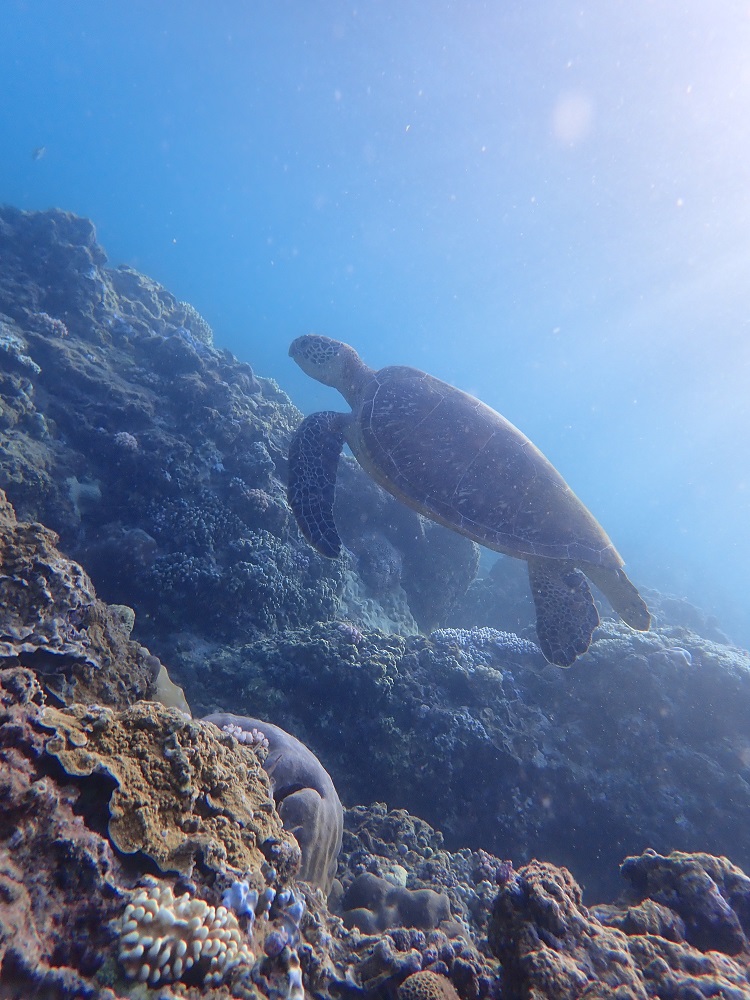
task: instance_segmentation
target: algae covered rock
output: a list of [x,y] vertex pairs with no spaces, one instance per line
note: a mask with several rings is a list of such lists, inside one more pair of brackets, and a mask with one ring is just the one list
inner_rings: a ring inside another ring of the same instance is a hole
[[[734,955],[750,951],[750,878],[726,858],[700,853],[673,852],[664,856],[651,849],[638,856],[626,858],[621,867],[621,874],[628,884],[628,899],[653,902],[673,914],[681,939],[704,951],[715,949]],[[628,914],[636,907],[628,907]]]

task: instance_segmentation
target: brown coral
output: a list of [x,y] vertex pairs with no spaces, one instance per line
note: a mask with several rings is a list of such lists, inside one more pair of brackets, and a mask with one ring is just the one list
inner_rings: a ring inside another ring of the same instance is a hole
[[61,977],[75,984],[78,972],[90,974],[99,967],[113,941],[109,923],[121,909],[119,861],[107,840],[81,820],[83,791],[74,781],[60,782],[45,767],[44,743],[48,735],[40,724],[42,691],[32,672],[18,668],[0,671],[0,964],[2,985],[17,988],[16,996],[64,996],[52,987]]
[[443,976],[428,970],[423,970],[408,977],[400,986],[398,990],[398,1000],[458,1000],[458,993],[450,980]]
[[144,852],[163,870],[189,874],[199,858],[206,866],[240,873],[258,869],[265,859],[261,846],[273,849],[275,864],[282,878],[290,878],[299,862],[299,850],[275,814],[267,778],[254,751],[217,732],[213,726],[187,719],[179,712],[154,703],[141,703],[120,713],[101,707],[74,706],[63,710],[48,708],[44,713],[44,724],[56,733],[47,741],[47,752],[54,756],[71,776],[109,776],[114,785],[109,802],[109,836],[117,848],[125,853]]

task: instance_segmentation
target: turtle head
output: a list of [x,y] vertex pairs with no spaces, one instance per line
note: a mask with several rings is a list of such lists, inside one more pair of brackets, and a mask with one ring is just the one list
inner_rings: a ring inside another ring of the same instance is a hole
[[363,363],[355,350],[346,344],[320,335],[310,334],[301,336],[294,340],[289,349],[289,354],[306,374],[324,384],[338,389],[351,404],[363,377],[369,374],[369,370]]

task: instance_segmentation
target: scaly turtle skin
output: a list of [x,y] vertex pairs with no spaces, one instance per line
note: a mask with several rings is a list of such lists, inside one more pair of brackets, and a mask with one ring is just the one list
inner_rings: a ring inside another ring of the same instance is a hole
[[352,413],[319,412],[303,420],[290,446],[288,499],[304,537],[322,554],[335,559],[342,545],[332,516],[338,458],[346,441],[363,469],[388,492],[419,513],[487,547],[527,561],[537,617],[537,634],[546,659],[560,666],[568,666],[587,649],[599,618],[586,576],[605,594],[615,611],[632,628],[643,631],[650,627],[649,610],[622,569],[623,561],[600,525],[541,452],[513,424],[472,396],[417,369],[395,365],[373,372],[348,345],[317,335],[304,335],[293,342],[288,353],[308,375],[341,391],[352,409]]

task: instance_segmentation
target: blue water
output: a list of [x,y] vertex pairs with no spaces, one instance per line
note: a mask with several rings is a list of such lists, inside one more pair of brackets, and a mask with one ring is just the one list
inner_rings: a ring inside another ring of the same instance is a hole
[[158,279],[205,314],[218,342],[278,381],[304,410],[340,406],[337,394],[305,379],[285,354],[292,337],[312,330],[347,340],[375,367],[396,362],[417,365],[478,395],[519,425],[555,463],[614,539],[635,582],[685,596],[714,613],[736,641],[750,646],[748,595],[750,477],[750,140],[750,9],[746,2],[544,2],[264,2],[59,2],[4,0],[0,7],[4,57],[0,64],[0,200],[25,208],[61,207],[92,217],[112,263],[126,262]]

